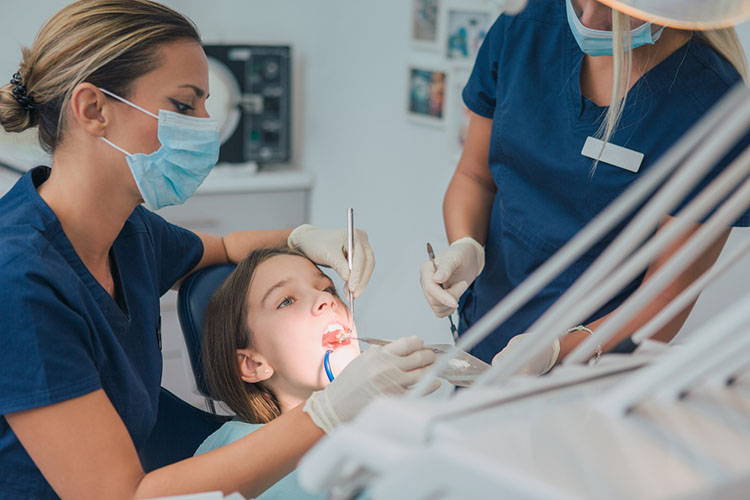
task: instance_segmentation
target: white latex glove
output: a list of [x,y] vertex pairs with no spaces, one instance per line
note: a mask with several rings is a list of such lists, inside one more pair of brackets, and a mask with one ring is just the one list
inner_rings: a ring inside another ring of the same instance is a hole
[[429,259],[420,266],[420,279],[423,292],[427,301],[437,317],[444,317],[452,314],[458,306],[458,300],[461,296],[481,272],[484,266],[484,249],[477,241],[470,237],[464,237],[455,241],[446,249],[436,255],[435,260],[435,267]]
[[294,229],[288,238],[288,246],[301,251],[315,263],[321,265],[330,267],[336,271],[347,284],[348,290],[352,291],[355,298],[360,296],[367,284],[373,271],[375,264],[374,255],[368,241],[367,232],[355,228],[353,263],[351,277],[349,272],[348,263],[345,253],[347,246],[348,235],[346,229],[319,229],[306,223]]
[[[323,390],[314,392],[305,403],[303,410],[310,415],[315,424],[328,433],[337,426],[352,419],[374,398],[381,395],[402,395],[408,388],[416,383],[435,360],[436,356],[432,350],[423,348],[424,340],[413,336],[397,340],[385,346],[370,346],[363,354],[356,358],[327,386]],[[432,390],[439,387],[439,382]]]
[[[559,339],[555,339],[555,341],[537,356],[529,361],[518,373],[523,375],[538,376],[548,372],[556,363],[558,359],[560,351],[560,344]],[[503,349],[493,357],[491,364],[495,365],[507,356],[512,356],[514,351],[527,335],[523,333],[513,337]]]

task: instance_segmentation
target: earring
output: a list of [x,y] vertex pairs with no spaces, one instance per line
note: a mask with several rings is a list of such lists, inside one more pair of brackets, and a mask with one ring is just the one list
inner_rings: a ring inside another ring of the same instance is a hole
[[265,368],[263,373],[266,374],[270,372],[270,369]]

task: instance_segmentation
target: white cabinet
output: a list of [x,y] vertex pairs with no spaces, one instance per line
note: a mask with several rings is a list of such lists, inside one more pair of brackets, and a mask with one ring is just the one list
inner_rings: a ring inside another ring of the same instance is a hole
[[[220,235],[224,235],[230,232],[251,229],[274,229],[295,227],[308,221],[308,207],[312,178],[309,173],[300,171],[284,171],[251,173],[229,166],[222,166],[215,169],[199,189],[184,205],[161,208],[158,213],[172,223],[196,231]],[[177,292],[171,291],[161,298],[163,368],[162,385],[183,399],[201,408],[205,408],[203,397],[198,394],[177,316]]]

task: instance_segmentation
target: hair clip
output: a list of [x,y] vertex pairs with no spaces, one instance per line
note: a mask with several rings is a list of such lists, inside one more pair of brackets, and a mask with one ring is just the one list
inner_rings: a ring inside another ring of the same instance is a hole
[[20,72],[16,72],[11,77],[10,84],[14,86],[12,92],[18,103],[22,105],[25,110],[31,111],[36,109],[35,103],[31,97],[27,95],[27,90],[23,84]]

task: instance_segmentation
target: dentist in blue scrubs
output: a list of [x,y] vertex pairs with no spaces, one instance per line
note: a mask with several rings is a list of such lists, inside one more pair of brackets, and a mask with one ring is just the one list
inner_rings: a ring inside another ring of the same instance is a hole
[[365,233],[358,233],[351,276],[343,252],[347,237],[345,230],[320,230],[306,224],[294,230],[244,231],[222,237],[192,232],[169,223],[151,210],[182,202],[195,191],[219,157],[219,132],[204,108],[208,92],[208,65],[196,27],[180,13],[149,0],[82,0],[68,4],[44,24],[31,47],[24,50],[19,68],[0,89],[0,122],[8,133],[37,127],[41,144],[52,153],[52,164],[28,171],[0,201],[0,499],[135,499],[220,490],[255,497],[296,468],[299,458],[327,432],[354,417],[374,396],[403,392],[436,357],[415,337],[367,352],[350,363],[332,383],[262,429],[223,448],[145,473],[138,455],[156,423],[162,366],[159,337],[159,297],[192,271],[213,264],[240,261],[254,248],[287,245],[300,249],[314,261],[338,270],[356,296],[360,294],[372,271],[373,261]]
[[[734,85],[747,77],[746,59],[733,28],[695,33],[656,25],[629,17],[595,0],[534,0],[518,16],[499,16],[484,41],[462,98],[472,114],[465,147],[444,198],[443,215],[450,246],[436,256],[437,270],[428,261],[421,266],[421,283],[426,299],[439,318],[458,310],[460,334],[464,332],[560,248],[643,173]],[[617,229],[595,246],[473,349],[472,353],[487,362],[510,353],[525,330],[564,293],[616,235]],[[560,325],[561,338],[523,368],[526,374],[542,374],[550,369],[586,337],[677,249],[686,237],[649,265],[644,275],[630,284],[582,325]],[[657,299],[638,315],[603,349],[608,350],[637,329],[716,261],[729,230]],[[600,145],[604,141],[644,155],[641,162],[625,158],[608,165],[581,154],[587,140]],[[690,306],[656,334],[655,340],[668,341],[677,333],[690,311]],[[750,217],[746,212],[734,225],[748,226]],[[669,223],[673,216],[666,213],[659,228]],[[712,173],[711,178],[729,162],[726,158]],[[631,60],[630,71],[615,72],[616,67],[626,67]],[[617,91],[618,82],[625,82],[624,91]]]

